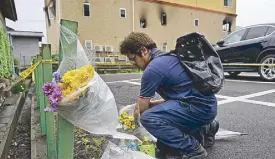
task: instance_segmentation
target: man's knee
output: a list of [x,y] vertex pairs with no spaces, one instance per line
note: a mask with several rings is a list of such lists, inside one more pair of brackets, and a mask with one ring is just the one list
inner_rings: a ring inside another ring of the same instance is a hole
[[140,121],[143,126],[149,123],[150,122],[149,117],[150,119],[150,114],[148,110],[146,111],[141,114]]
[[152,110],[148,110],[143,113],[142,114],[140,118],[140,121],[141,123],[145,128],[150,127],[156,123],[157,117],[153,112],[150,111]]

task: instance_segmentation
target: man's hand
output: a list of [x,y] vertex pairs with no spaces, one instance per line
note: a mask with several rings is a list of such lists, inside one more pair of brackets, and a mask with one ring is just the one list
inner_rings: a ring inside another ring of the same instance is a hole
[[135,115],[139,116],[141,114],[149,108],[149,106],[151,98],[139,98],[137,103],[135,107]]

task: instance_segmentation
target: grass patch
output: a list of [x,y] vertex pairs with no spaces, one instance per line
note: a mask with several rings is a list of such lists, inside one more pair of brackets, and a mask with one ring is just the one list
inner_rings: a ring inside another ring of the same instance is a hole
[[104,152],[105,149],[107,145],[108,141],[105,136],[93,136],[86,131],[78,128],[75,129],[75,134],[74,157],[76,159],[100,159],[100,158]]
[[28,87],[26,83],[24,82],[26,81],[20,81],[20,82],[16,84],[11,88],[11,92],[14,94],[18,94],[18,93],[27,91],[28,89]]

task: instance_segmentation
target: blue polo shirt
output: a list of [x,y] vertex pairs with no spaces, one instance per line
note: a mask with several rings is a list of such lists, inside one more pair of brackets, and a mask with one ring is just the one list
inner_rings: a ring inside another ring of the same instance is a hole
[[[145,98],[153,98],[156,92],[163,98],[166,100],[178,100],[180,99],[199,111],[204,113],[213,114],[217,114],[217,100],[214,94],[212,95],[204,95],[199,92],[193,88],[182,89],[178,90],[170,88],[172,87],[189,85],[193,82],[189,77],[184,69],[180,64],[179,60],[174,56],[161,56],[152,60],[148,65],[144,71],[143,76],[142,74],[141,84],[140,97]],[[149,55],[153,57],[156,52],[156,49],[153,49]]]

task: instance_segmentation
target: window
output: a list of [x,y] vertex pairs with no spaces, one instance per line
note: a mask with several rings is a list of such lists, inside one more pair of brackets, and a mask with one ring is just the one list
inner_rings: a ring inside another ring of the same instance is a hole
[[266,34],[264,35],[269,35],[275,31],[275,27],[272,27],[270,26]]
[[163,52],[167,52],[167,43],[163,43],[162,48],[162,50]]
[[55,18],[54,9],[52,5],[51,8],[50,6],[48,10],[49,16],[50,19],[54,19]]
[[142,28],[146,28],[146,20],[145,19],[141,19],[140,22],[140,27]]
[[166,13],[162,13],[161,16],[161,23],[162,25],[166,25],[167,22]]
[[223,44],[228,44],[241,41],[241,40],[244,35],[246,31],[246,29],[241,29],[243,30],[240,30],[236,32],[233,33],[226,38],[225,39],[224,41],[226,42]]
[[234,3],[232,1],[234,0],[224,0],[224,6],[227,7],[232,7],[232,3]]
[[268,26],[260,26],[256,27],[250,28],[248,32],[246,38],[245,36],[245,40],[247,40],[261,37],[265,36],[266,32],[267,32]]
[[194,21],[194,26],[199,26],[199,21],[200,20],[196,19]]
[[83,15],[89,17],[90,17],[90,4],[88,3],[84,3],[83,6]]
[[231,32],[231,22],[225,21],[223,21],[223,31],[230,32]]
[[85,40],[85,46],[87,50],[92,50],[93,49],[93,45],[91,40]]
[[122,18],[126,18],[126,9],[124,8],[120,8],[120,17]]

